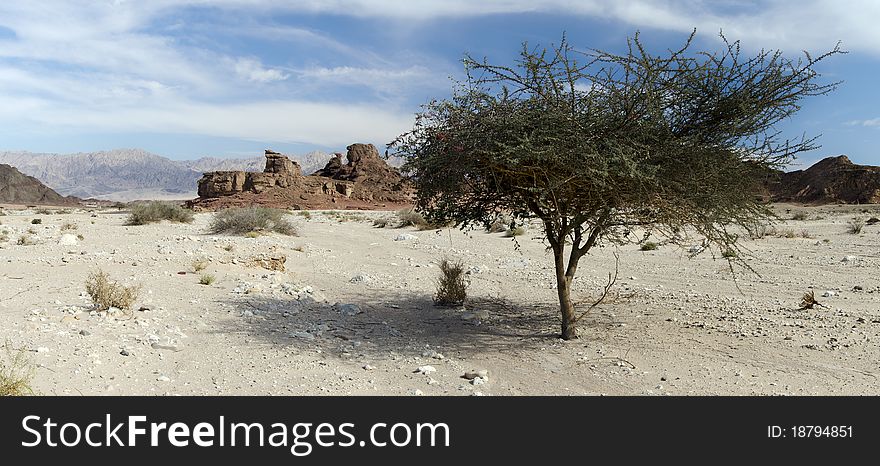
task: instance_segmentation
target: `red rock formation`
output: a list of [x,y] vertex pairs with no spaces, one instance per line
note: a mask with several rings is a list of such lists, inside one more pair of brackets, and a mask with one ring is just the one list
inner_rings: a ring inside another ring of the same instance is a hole
[[793,202],[814,204],[843,203],[853,204],[880,203],[880,167],[854,164],[845,156],[841,156],[825,158],[807,169],[778,174],[769,186],[771,198],[774,202]]
[[374,145],[354,144],[348,147],[347,164],[342,164],[340,153],[313,176],[303,176],[299,165],[281,154],[270,150],[265,151],[266,165],[263,172],[222,171],[205,173],[198,183],[199,199],[189,202],[191,206],[209,209],[256,204],[275,207],[296,208],[374,208],[409,203],[411,195],[401,175],[382,160]]

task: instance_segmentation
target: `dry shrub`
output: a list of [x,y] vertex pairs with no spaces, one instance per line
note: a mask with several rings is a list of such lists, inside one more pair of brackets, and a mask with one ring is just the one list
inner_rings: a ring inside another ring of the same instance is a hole
[[62,232],[63,231],[67,231],[74,230],[78,229],[78,225],[74,223],[70,222],[65,222],[61,227]]
[[422,215],[411,208],[397,211],[396,214],[399,222],[397,227],[401,228],[411,226],[421,229],[427,229],[429,225]]
[[855,217],[848,222],[848,226],[847,231],[851,234],[861,234],[862,230],[866,223],[865,219],[859,217]]
[[462,262],[451,262],[444,258],[440,263],[441,276],[438,280],[434,303],[438,305],[451,306],[457,306],[463,304],[466,298],[467,283],[464,278],[464,268]]
[[30,385],[34,375],[34,366],[26,354],[24,350],[14,350],[8,341],[4,346],[5,357],[0,359],[0,396],[18,396],[33,395],[34,393]]
[[214,276],[210,274],[202,274],[199,280],[199,284],[208,286],[212,284],[215,280]]
[[192,268],[194,272],[200,272],[208,267],[209,263],[209,260],[203,257],[200,257],[193,260],[192,264]]
[[110,281],[109,276],[101,270],[90,273],[86,280],[85,287],[94,304],[101,310],[106,310],[112,307],[123,309],[129,309],[140,294],[140,286],[136,285],[132,286],[125,286],[118,283]]
[[641,245],[640,250],[643,251],[653,251],[658,249],[658,244],[654,242],[646,242]]
[[192,223],[193,219],[193,211],[172,203],[154,201],[135,205],[131,209],[125,225],[142,225],[159,222],[165,220],[180,223]]
[[210,227],[210,232],[214,234],[236,234],[251,237],[257,236],[261,233],[274,232],[295,237],[298,233],[294,225],[284,218],[286,212],[282,210],[262,207],[248,207],[246,208],[232,208],[219,211],[215,214]]
[[515,237],[524,235],[527,231],[522,227],[517,226],[512,228],[508,229],[505,234],[505,237]]

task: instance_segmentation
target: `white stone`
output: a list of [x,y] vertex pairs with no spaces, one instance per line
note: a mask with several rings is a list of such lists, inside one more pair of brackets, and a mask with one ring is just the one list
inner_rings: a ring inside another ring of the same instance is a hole
[[416,371],[418,373],[427,375],[436,372],[437,370],[436,368],[430,365],[425,365],[423,366],[419,366]]
[[64,234],[59,238],[58,243],[59,245],[68,246],[72,246],[78,244],[78,239],[75,235],[69,234]]
[[406,233],[402,234],[401,234],[394,238],[394,241],[401,241],[418,240],[418,237],[414,235]]

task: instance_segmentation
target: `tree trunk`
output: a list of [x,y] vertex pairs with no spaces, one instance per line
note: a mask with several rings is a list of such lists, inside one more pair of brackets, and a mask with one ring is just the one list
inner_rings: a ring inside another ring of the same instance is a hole
[[574,306],[572,304],[570,291],[571,285],[571,277],[568,276],[564,261],[564,249],[558,246],[554,251],[555,264],[557,283],[557,289],[560,306],[562,321],[562,332],[561,337],[565,340],[577,339],[577,325]]

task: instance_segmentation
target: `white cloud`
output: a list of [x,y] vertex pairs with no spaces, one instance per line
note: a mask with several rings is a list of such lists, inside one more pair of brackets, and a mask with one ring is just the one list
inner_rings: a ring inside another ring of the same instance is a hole
[[872,127],[876,127],[880,128],[880,117],[876,118],[863,120],[856,120],[850,121],[845,124],[848,126],[855,126]]
[[266,83],[286,80],[289,76],[278,70],[265,68],[258,59],[246,58],[240,58],[234,63],[234,68],[237,75],[251,82]]
[[390,140],[412,126],[411,113],[378,108],[369,104],[335,104],[299,101],[260,101],[236,104],[215,104],[186,101],[173,102],[165,101],[148,106],[122,106],[98,109],[64,105],[32,98],[6,100],[0,112],[0,119],[24,118],[40,125],[70,130],[89,131],[99,128],[106,132],[140,132],[202,135],[288,143],[305,143],[323,146],[344,146],[354,140]]

